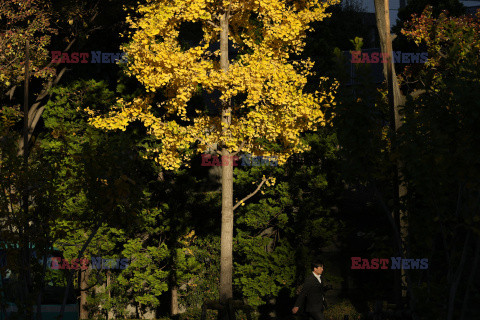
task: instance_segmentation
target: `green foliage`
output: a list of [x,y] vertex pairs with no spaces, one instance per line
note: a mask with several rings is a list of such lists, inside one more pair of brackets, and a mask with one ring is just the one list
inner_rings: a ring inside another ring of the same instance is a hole
[[[50,162],[57,168],[58,176],[55,182],[58,186],[57,191],[65,197],[65,213],[88,221],[100,215],[92,215],[92,208],[104,217],[108,217],[119,224],[126,215],[117,213],[129,213],[138,212],[133,204],[138,202],[142,196],[141,183],[142,175],[138,175],[135,166],[141,165],[138,155],[132,152],[132,145],[136,144],[133,135],[124,135],[111,138],[106,134],[89,126],[86,121],[87,115],[80,112],[80,108],[86,104],[99,109],[103,109],[112,102],[113,96],[104,83],[92,81],[77,81],[69,87],[57,87],[51,91],[54,96],[47,104],[44,114],[44,121],[48,134],[42,134],[41,147],[49,157]],[[133,201],[134,196],[137,200]]]
[[[0,269],[1,277],[5,278],[8,268],[12,273],[11,287],[15,290],[9,297],[13,301],[26,310],[33,301],[42,288],[44,271],[38,260],[33,257],[33,250],[40,257],[50,250],[52,242],[49,233],[55,220],[60,214],[59,206],[62,200],[55,192],[55,185],[53,181],[55,177],[55,169],[41,153],[32,155],[27,168],[18,155],[15,140],[9,138],[2,141],[2,147],[0,151],[0,191],[2,195],[0,199],[1,242],[0,249],[4,249],[7,255],[8,267]],[[28,189],[29,199],[29,209],[27,214],[22,205],[24,193]],[[25,297],[25,290],[21,283],[27,274],[32,283]],[[33,220],[36,227],[31,226]]]
[[[96,232],[83,257],[99,256],[106,258],[117,258],[123,255],[133,260],[131,269],[124,270],[120,276],[117,271],[111,274],[111,281],[106,292],[89,301],[89,308],[95,311],[100,303],[122,315],[126,306],[130,303],[136,303],[152,305],[158,304],[157,297],[169,287],[163,281],[168,271],[156,270],[169,256],[169,250],[164,246],[143,246],[137,236],[139,232],[154,232],[158,230],[157,223],[162,208],[152,207],[145,209],[150,194],[146,188],[146,181],[152,177],[153,169],[141,159],[136,149],[136,145],[144,142],[138,138],[136,127],[124,134],[111,137],[106,133],[89,126],[85,120],[87,115],[79,111],[87,104],[93,109],[104,110],[113,100],[113,94],[103,82],[89,81],[77,81],[66,87],[57,87],[51,90],[53,97],[47,104],[44,115],[45,131],[41,137],[40,147],[44,155],[55,169],[55,176],[50,180],[55,187],[54,193],[62,199],[58,204],[58,208],[62,213],[52,225],[51,235],[57,248],[63,251],[63,256],[68,259],[76,258],[81,248],[92,232]],[[89,285],[101,285],[106,282],[101,273],[92,274]],[[47,280],[62,282],[58,277],[66,272],[58,271],[48,275]],[[125,294],[129,289],[124,288],[129,282],[137,284],[130,294]],[[146,277],[147,287],[143,287],[141,277]],[[113,294],[112,299],[107,295],[109,289]],[[74,276],[74,285],[78,284]]]
[[341,302],[331,306],[324,312],[324,316],[326,320],[341,320],[345,319],[345,315],[348,315],[348,319],[356,320],[359,319],[363,319],[360,313],[356,311],[355,307],[353,306],[351,302],[347,300],[346,300],[341,301]]
[[[182,320],[200,320],[201,318],[201,314],[202,312],[200,308],[193,308],[184,313],[180,315],[179,319]],[[218,312],[214,310],[207,310],[206,320],[216,320],[217,318],[217,314]]]
[[251,239],[238,239],[236,252],[242,264],[234,262],[235,277],[234,284],[241,288],[243,296],[247,298],[250,305],[255,307],[264,304],[266,297],[277,296],[280,290],[285,287],[291,287],[295,278],[295,271],[294,250],[287,244],[278,243],[273,252],[269,252],[265,249],[271,239],[259,238]]
[[[404,80],[419,79],[418,88],[425,91],[415,99],[409,97],[403,111],[404,123],[399,133],[399,146],[394,155],[404,163],[404,177],[408,187],[408,194],[405,199],[405,208],[410,212],[409,221],[411,243],[415,243],[411,250],[411,255],[428,253],[430,271],[426,279],[414,274],[412,289],[418,297],[418,313],[429,320],[445,317],[446,311],[436,309],[433,305],[452,298],[452,318],[460,318],[463,311],[466,319],[472,302],[467,297],[468,283],[460,283],[457,289],[447,274],[459,272],[462,249],[468,256],[474,253],[474,246],[468,242],[468,235],[480,236],[478,207],[473,203],[478,203],[480,168],[479,140],[480,76],[479,70],[480,28],[478,17],[451,17],[444,13],[435,18],[435,8],[429,6],[420,16],[414,17],[403,32],[410,39],[426,47],[429,55],[428,62],[418,70],[406,70]],[[445,245],[439,251],[437,238],[440,233]],[[457,297],[451,295],[455,290]]]
[[215,236],[209,236],[196,239],[195,242],[195,246],[191,247],[195,261],[201,263],[201,269],[193,272],[191,280],[184,288],[180,288],[181,298],[180,300],[182,305],[188,309],[195,308],[202,305],[205,300],[214,300],[218,299],[218,287],[220,264],[219,258],[220,256],[220,252],[219,237]]
[[149,246],[143,249],[140,239],[133,239],[128,241],[122,253],[125,257],[129,257],[131,262],[128,268],[119,276],[118,280],[120,285],[126,286],[135,294],[135,301],[141,304],[149,305],[154,307],[158,305],[158,300],[154,297],[160,295],[169,288],[165,282],[168,272],[162,269],[169,252],[165,244],[162,244],[158,247]]
[[[237,292],[247,299],[249,304],[256,307],[266,304],[269,299],[277,296],[282,289],[293,297],[297,277],[303,274],[303,269],[311,256],[320,253],[309,249],[329,243],[341,227],[341,223],[332,216],[327,199],[335,192],[335,186],[329,183],[335,176],[328,176],[327,172],[336,156],[336,138],[324,128],[317,133],[306,135],[304,140],[311,146],[311,151],[290,159],[285,167],[238,167],[235,171],[235,181],[239,195],[246,194],[254,188],[256,182],[264,175],[274,177],[276,181],[275,185],[263,188],[262,191],[249,200],[247,204],[238,208],[236,214],[236,235],[234,239],[235,264],[234,271],[234,282]],[[304,248],[308,252],[301,254]]]

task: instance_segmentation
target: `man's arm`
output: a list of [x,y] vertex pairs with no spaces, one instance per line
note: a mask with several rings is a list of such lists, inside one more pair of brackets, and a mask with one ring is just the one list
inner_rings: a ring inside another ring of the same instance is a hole
[[323,294],[322,295],[323,301],[322,301],[324,309],[327,309],[328,308],[328,304],[325,298],[325,295],[326,291],[332,290],[333,289],[332,285],[323,285],[322,292]]
[[296,301],[293,310],[292,308],[292,312],[295,314],[298,311],[299,307],[304,305],[306,298],[311,286],[307,278],[305,281],[305,282],[302,287],[302,289]]

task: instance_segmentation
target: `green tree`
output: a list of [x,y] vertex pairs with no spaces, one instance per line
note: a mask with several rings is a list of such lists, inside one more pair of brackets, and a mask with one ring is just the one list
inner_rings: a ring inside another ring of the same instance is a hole
[[[478,309],[473,308],[473,302],[479,295],[471,285],[478,277],[478,265],[480,257],[480,241],[478,205],[479,151],[478,139],[480,59],[479,11],[475,17],[450,17],[444,12],[434,19],[433,8],[429,7],[419,16],[414,17],[403,32],[407,37],[426,46],[429,54],[428,62],[419,70],[412,70],[405,75],[406,82],[413,77],[420,80],[421,88],[426,91],[416,99],[410,99],[405,107],[405,126],[401,133],[401,143],[398,155],[405,161],[406,181],[412,187],[409,191],[407,205],[418,213],[412,217],[414,252],[429,252],[429,272],[425,283],[416,288],[420,295],[419,312],[427,318],[466,319],[478,316]],[[443,310],[432,308],[432,304],[441,302],[448,307]],[[437,297],[433,302],[427,295]],[[435,267],[442,260],[442,268]]]
[[[146,203],[145,185],[153,175],[153,169],[139,156],[137,144],[141,143],[135,130],[111,137],[106,133],[87,124],[88,115],[80,111],[86,104],[93,108],[103,109],[112,102],[113,94],[104,83],[90,80],[73,82],[70,86],[53,88],[51,92],[53,97],[46,105],[44,116],[45,129],[41,136],[40,148],[49,164],[56,168],[56,175],[50,180],[55,187],[54,194],[62,199],[58,209],[63,213],[58,216],[50,229],[51,236],[57,248],[62,249],[67,259],[80,258],[87,254],[106,257],[122,253],[120,248],[126,240],[125,230],[130,230],[133,222],[143,224],[144,218],[139,214]],[[79,287],[89,280],[74,282],[72,271],[66,271],[69,291],[71,283]],[[82,292],[82,314],[86,301],[86,293]],[[94,282],[99,280],[94,276]]]

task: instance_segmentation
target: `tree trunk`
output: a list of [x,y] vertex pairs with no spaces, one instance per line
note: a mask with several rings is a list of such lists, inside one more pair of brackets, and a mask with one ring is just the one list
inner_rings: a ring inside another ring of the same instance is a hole
[[[222,167],[222,215],[221,238],[221,249],[220,282],[220,301],[224,302],[233,297],[232,283],[233,261],[232,253],[233,249],[233,172],[233,168],[231,164]],[[228,150],[224,149],[222,151],[222,156],[225,158],[229,156]]]
[[171,289],[171,310],[171,316],[174,317],[179,313],[178,302],[178,286],[174,285]]
[[41,280],[41,287],[38,294],[37,299],[37,301],[36,320],[42,320],[42,311],[41,313],[42,300],[45,289],[46,283],[45,284],[45,279],[47,264],[47,257],[46,253],[46,249],[43,255],[42,269]]
[[[109,269],[107,272],[106,285],[108,292],[108,298],[111,299],[112,297],[111,292],[111,288],[108,288],[108,286],[110,286],[112,282],[111,277],[111,272]],[[107,319],[115,319],[115,315],[114,310],[109,309],[107,315]],[[86,269],[89,270],[91,269]]]
[[88,312],[85,307],[86,307],[87,299],[87,292],[89,276],[90,269],[85,269],[87,270],[81,270],[80,273],[81,274],[80,278],[80,306],[79,304],[80,312],[80,318],[81,320],[86,319],[88,319]]
[[[63,320],[65,309],[70,288],[72,284],[72,274],[69,270],[67,273],[67,285],[64,291],[64,295],[60,310],[58,317],[58,320]],[[98,223],[98,224],[92,232],[89,237],[84,244],[81,249],[77,256],[77,259],[80,259],[83,255],[86,249],[95,235],[99,229],[103,221],[103,220]]]
[[[405,104],[405,99],[400,90],[394,67],[392,43],[390,33],[389,0],[374,0],[377,24],[382,52],[387,53],[387,60],[384,64],[384,75],[387,81],[388,87],[388,99],[392,115],[392,126],[395,133],[402,126],[400,115],[401,106]],[[399,227],[400,231],[401,242],[402,248],[399,248],[401,256],[407,257],[407,245],[408,229],[407,212],[400,209],[400,201],[407,194],[407,189],[402,177],[403,162],[397,161],[395,170],[394,193],[395,210],[394,211],[394,219]],[[407,291],[407,282],[405,270],[401,267],[401,296],[405,298]],[[395,134],[392,143],[395,144]],[[397,297],[398,304],[399,297]]]
[[[222,165],[222,175],[221,179],[222,185],[222,211],[221,234],[220,281],[219,295],[220,294],[220,303],[226,304],[227,300],[233,297],[232,279],[233,267],[233,258],[232,254],[233,244],[233,170],[232,161],[228,161],[228,165]],[[221,16],[220,23],[221,30],[220,33],[220,66],[224,72],[228,72],[229,65],[228,48],[228,39],[229,27],[228,25],[229,15],[228,11]],[[228,101],[222,101],[222,118],[221,120],[224,130],[227,130],[231,122],[231,108]],[[222,161],[230,158],[230,154],[226,147],[222,145]],[[227,312],[219,312],[220,318],[225,318]]]
[[[28,187],[25,182],[22,192],[22,202],[23,212],[25,219],[23,221],[25,227],[23,235],[23,242],[24,246],[22,251],[24,260],[24,267],[21,268],[22,272],[21,276],[24,280],[24,302],[26,307],[28,303],[30,293],[29,288],[31,288],[31,276],[30,259],[31,253],[30,249],[29,214],[29,205],[28,201],[29,199]],[[29,81],[30,72],[29,71],[29,61],[30,57],[29,50],[29,41],[26,39],[26,54],[25,67],[24,90],[24,121],[23,136],[24,142],[28,137],[28,113]],[[23,163],[24,179],[27,183],[28,175],[28,147],[26,144],[23,150]],[[29,319],[33,319],[33,315],[31,312],[30,304],[24,317]]]

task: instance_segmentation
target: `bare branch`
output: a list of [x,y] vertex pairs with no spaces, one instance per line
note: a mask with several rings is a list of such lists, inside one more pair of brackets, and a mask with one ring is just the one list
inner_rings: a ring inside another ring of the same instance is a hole
[[240,205],[247,200],[255,195],[261,189],[263,185],[263,184],[268,180],[264,177],[261,182],[254,191],[235,204],[234,208],[233,206],[233,210],[234,210]]
[[232,3],[230,0],[229,4],[226,17],[227,21],[230,19],[231,15],[230,16],[231,11],[231,7]]
[[426,92],[426,90],[422,89],[420,90],[416,90],[411,93],[410,96],[415,99],[416,98],[422,94]]
[[[101,271],[104,269],[96,269],[95,282],[96,283],[87,288],[83,289],[79,288],[80,291],[87,291],[94,287],[98,284],[99,284],[99,278],[98,276],[100,272]],[[86,270],[80,270],[80,273],[88,271]]]
[[[38,95],[35,102],[30,109],[28,117],[29,121],[28,130],[28,141],[30,142],[34,130],[46,106],[38,107],[41,105],[42,101],[48,94],[50,88],[58,83],[63,76],[67,68],[63,68],[54,80],[49,81],[46,88]],[[20,139],[18,143],[19,143],[19,147],[18,152],[19,155],[23,154],[23,139]]]
[[211,21],[209,20],[206,21],[206,22],[216,28],[220,28],[221,27]]
[[[33,104],[28,113],[29,124],[28,131],[28,140],[29,142],[35,128],[44,110],[44,106],[40,108],[38,107],[41,105],[42,101],[49,93],[50,88],[58,83],[63,76],[66,70],[65,66],[56,77],[52,80],[48,81],[46,88],[44,89],[38,94],[34,104]],[[64,50],[64,52],[68,51],[76,41],[78,35],[75,35],[72,40],[68,42],[68,44]],[[53,65],[56,67],[60,64],[61,59],[60,61],[56,62],[51,61],[44,69],[49,68]],[[19,150],[18,154],[21,155],[23,152],[23,138],[19,142]],[[88,21],[92,23],[98,14],[98,10]],[[13,92],[15,87],[10,90],[10,97],[13,97]],[[94,7],[95,9],[99,3],[97,2]]]
[[6,94],[8,97],[9,95],[10,100],[12,100],[14,92],[17,86],[15,84]]
[[203,139],[199,137],[196,137],[196,141],[197,140],[205,145],[214,151],[219,155],[223,155],[222,154],[217,148],[212,146],[212,145],[208,143]]
[[243,140],[237,151],[233,153],[232,152],[232,156],[234,156],[238,154],[243,148],[245,144],[245,140],[244,142]]

